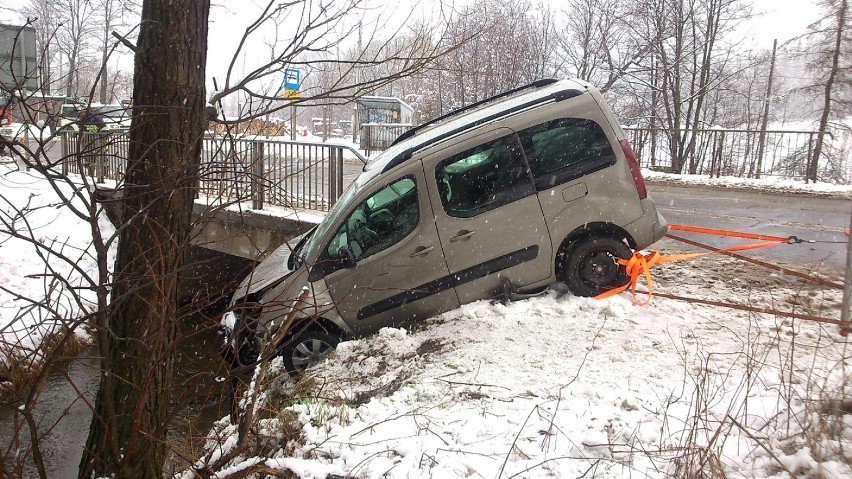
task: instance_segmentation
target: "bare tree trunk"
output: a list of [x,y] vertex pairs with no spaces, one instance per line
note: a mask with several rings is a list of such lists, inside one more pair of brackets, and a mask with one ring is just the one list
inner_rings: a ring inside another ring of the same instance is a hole
[[773,83],[773,78],[776,58],[777,42],[777,38],[773,42],[773,48],[771,57],[769,74],[767,84],[766,96],[764,100],[764,109],[760,132],[757,157],[756,162],[757,164],[755,174],[755,178],[759,179],[763,168],[763,159],[765,152],[766,131],[767,131]]
[[697,25],[693,23],[693,39],[695,43],[702,42],[703,46],[698,83],[694,91],[695,103],[690,102],[692,118],[692,130],[685,153],[689,158],[689,174],[697,174],[697,159],[695,153],[696,141],[701,119],[704,112],[704,102],[710,88],[711,70],[713,63],[713,56],[715,41],[719,35],[720,21],[722,6],[720,1],[711,1],[707,7],[706,26],[706,32],[703,38],[696,34]]
[[68,56],[68,73],[66,83],[66,87],[65,96],[70,97],[75,96],[75,92],[77,72],[77,52],[75,48]]
[[103,372],[94,415],[80,467],[80,477],[109,476],[123,478],[160,477],[167,450],[165,443],[176,331],[177,274],[189,234],[202,137],[206,125],[205,104],[206,44],[210,4],[208,0],[144,0],[135,62],[133,127],[130,131],[130,149],[122,205],[122,225],[115,268],[115,279],[106,325],[100,325],[98,336]]
[[848,4],[848,0],[841,0],[837,12],[837,29],[835,33],[834,40],[833,51],[831,52],[832,60],[831,68],[824,88],[823,105],[818,128],[818,132],[815,144],[813,156],[807,172],[806,182],[809,180],[813,182],[817,182],[818,165],[824,144],[824,140],[830,116],[833,90],[834,84],[839,71],[840,58]]

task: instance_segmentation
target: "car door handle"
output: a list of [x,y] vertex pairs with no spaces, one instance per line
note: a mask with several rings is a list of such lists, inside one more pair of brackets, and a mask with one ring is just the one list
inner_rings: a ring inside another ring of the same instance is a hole
[[450,238],[450,241],[453,242],[464,241],[468,239],[474,234],[475,234],[475,231],[462,230],[458,232],[456,236]]
[[420,246],[409,257],[412,258],[421,257],[419,256],[424,256],[433,250],[435,248],[432,246],[426,247]]

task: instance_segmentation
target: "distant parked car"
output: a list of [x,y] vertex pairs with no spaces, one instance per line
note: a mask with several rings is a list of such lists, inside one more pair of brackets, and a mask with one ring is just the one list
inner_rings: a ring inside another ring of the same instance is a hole
[[10,122],[6,123],[0,120],[0,155],[6,155],[7,151],[13,146],[17,144],[22,140],[23,136],[25,125],[21,124],[14,124]]
[[[479,299],[523,297],[538,293],[556,281],[564,281],[575,295],[590,297],[629,281],[618,260],[661,239],[668,227],[648,195],[637,159],[621,128],[598,90],[580,81],[542,80],[474,104],[405,132],[386,151],[372,159],[317,228],[275,251],[242,282],[222,322],[231,330],[229,344],[236,358],[244,364],[256,361],[259,346],[293,313],[296,321],[276,346],[288,370],[302,370],[336,346],[340,340],[424,319]],[[306,290],[306,300],[294,302]]]
[[98,131],[116,131],[129,129],[132,115],[132,110],[124,105],[116,104],[110,104],[106,105],[98,104],[93,104],[88,106],[79,104],[65,104],[61,106],[59,122],[59,127],[69,130],[75,131],[86,130],[86,126],[90,124],[92,119],[98,118]]

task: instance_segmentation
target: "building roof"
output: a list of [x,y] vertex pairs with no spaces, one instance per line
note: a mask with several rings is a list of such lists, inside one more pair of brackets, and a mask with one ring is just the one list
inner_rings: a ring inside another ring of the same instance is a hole
[[376,109],[395,110],[398,106],[401,111],[406,111],[413,114],[413,108],[402,100],[396,97],[364,96],[357,100],[357,105],[370,109]]

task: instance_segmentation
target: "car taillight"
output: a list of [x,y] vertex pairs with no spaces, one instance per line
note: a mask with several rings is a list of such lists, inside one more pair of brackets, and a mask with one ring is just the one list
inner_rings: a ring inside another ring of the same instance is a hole
[[647,191],[644,179],[641,173],[639,161],[635,153],[627,139],[624,139],[619,142],[622,148],[631,172],[640,199],[645,199],[647,196]]

